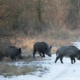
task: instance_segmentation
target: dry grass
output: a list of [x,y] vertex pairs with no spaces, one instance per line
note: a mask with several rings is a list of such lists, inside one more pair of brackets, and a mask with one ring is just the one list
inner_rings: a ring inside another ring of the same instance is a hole
[[[32,56],[23,56],[23,59],[22,60],[16,60],[12,61],[9,59],[4,59],[0,64],[0,75],[3,75],[5,77],[12,76],[17,75],[15,76],[22,75],[32,74],[33,75],[32,71],[33,72],[38,71],[43,72],[47,71],[48,69],[49,68],[35,65],[28,66],[27,64],[30,62],[35,61],[39,61],[43,59],[39,56],[36,57],[36,59],[32,58]],[[22,66],[16,66],[13,64],[9,65],[8,63],[15,63],[17,61],[17,62],[20,61],[25,61],[25,62],[21,64],[24,66],[20,67]],[[24,65],[25,64],[27,65]],[[44,70],[45,70],[46,71],[44,71]]]
[[4,77],[16,75],[17,77],[17,75],[21,75],[30,74],[28,73],[32,72],[36,71],[39,67],[33,66],[26,66],[20,67],[20,68],[14,65],[8,65],[8,64],[4,62],[0,64],[0,75],[6,76]]

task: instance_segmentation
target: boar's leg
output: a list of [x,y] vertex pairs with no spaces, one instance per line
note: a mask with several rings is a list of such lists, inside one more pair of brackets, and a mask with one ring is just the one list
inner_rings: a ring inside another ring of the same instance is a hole
[[13,56],[9,57],[13,60],[16,58]]
[[64,58],[62,57],[60,57],[61,64],[62,63],[63,63],[62,59]]
[[74,57],[74,59],[74,64],[76,61]]
[[43,57],[45,57],[45,53],[43,53]]
[[57,56],[55,62],[56,64],[57,60],[61,57]]
[[39,51],[39,55],[42,57],[43,57],[41,53]]
[[36,49],[35,51],[34,49],[33,54],[33,58],[35,58]]
[[72,65],[73,63],[73,59],[75,64],[75,58],[74,57],[70,57],[71,61]]

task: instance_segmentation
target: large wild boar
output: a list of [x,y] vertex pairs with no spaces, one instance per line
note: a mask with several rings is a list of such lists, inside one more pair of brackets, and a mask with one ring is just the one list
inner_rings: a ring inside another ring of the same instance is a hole
[[41,57],[45,57],[45,53],[46,54],[51,57],[51,48],[52,46],[49,47],[47,44],[48,43],[42,42],[36,42],[33,46],[33,56],[35,59],[35,53],[38,51]]
[[72,65],[74,60],[74,64],[76,61],[75,60],[75,56],[79,61],[80,59],[80,51],[77,47],[73,46],[63,46],[59,48],[56,53],[56,57],[55,64],[59,58],[62,64],[63,63],[62,59],[64,58],[62,57],[69,57],[71,60]]
[[5,57],[9,57],[13,60],[17,58],[18,57],[20,59],[22,59],[21,52],[22,54],[21,49],[22,48],[18,48],[14,46],[9,46],[5,51]]

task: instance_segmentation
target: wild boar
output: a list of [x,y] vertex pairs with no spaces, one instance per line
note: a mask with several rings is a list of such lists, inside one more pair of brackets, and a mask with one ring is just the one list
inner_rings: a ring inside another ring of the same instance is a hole
[[18,57],[20,59],[22,59],[21,52],[22,54],[21,48],[18,48],[14,46],[9,46],[5,51],[5,57],[9,57],[13,60],[17,58]]
[[33,56],[35,59],[35,53],[38,51],[41,57],[45,57],[45,53],[46,54],[51,57],[51,48],[52,46],[49,47],[47,43],[43,42],[36,42],[33,46]]
[[69,57],[71,60],[72,65],[74,60],[74,64],[76,62],[75,57],[79,60],[80,60],[80,51],[77,47],[73,46],[63,46],[59,48],[56,53],[56,57],[55,64],[59,58],[62,64],[63,63],[62,59],[64,58],[62,57]]

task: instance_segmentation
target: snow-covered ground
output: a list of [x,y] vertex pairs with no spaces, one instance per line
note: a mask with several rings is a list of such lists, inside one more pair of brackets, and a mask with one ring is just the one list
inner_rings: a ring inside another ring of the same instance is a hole
[[[34,66],[32,65],[42,66],[48,69],[50,70],[48,70],[44,73],[39,71],[35,72],[35,74],[31,75],[23,75],[8,77],[6,78],[2,76],[0,76],[0,80],[80,80],[80,61],[78,60],[77,59],[75,64],[71,64],[71,62],[69,58],[63,58],[63,60],[64,64],[60,64],[62,63],[58,60],[56,64],[54,63],[56,56],[57,55],[53,54],[52,57],[50,57],[46,56],[45,59],[44,57],[42,61],[35,61],[28,63],[30,64],[25,64],[27,65]],[[74,42],[76,43],[72,43],[80,49],[80,43],[78,42]],[[17,65],[15,66],[20,65],[20,67],[23,62],[20,62],[19,65],[16,61],[15,65]]]

